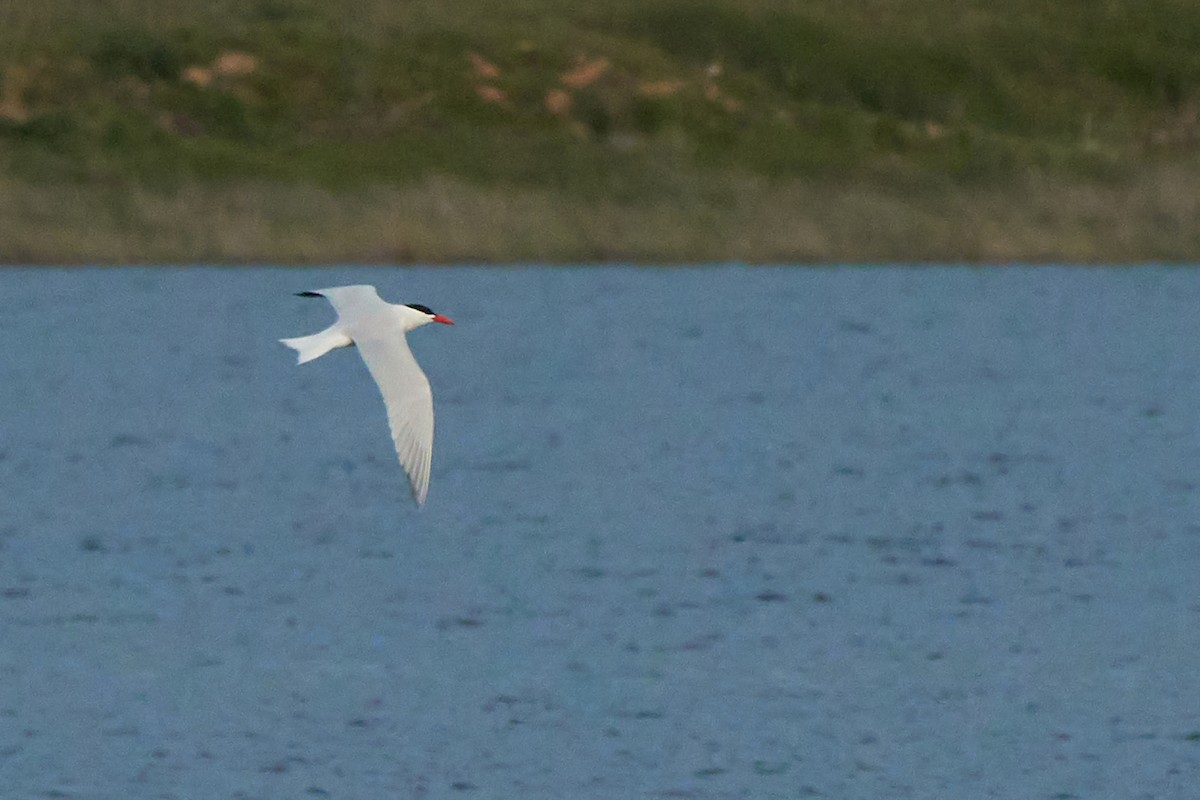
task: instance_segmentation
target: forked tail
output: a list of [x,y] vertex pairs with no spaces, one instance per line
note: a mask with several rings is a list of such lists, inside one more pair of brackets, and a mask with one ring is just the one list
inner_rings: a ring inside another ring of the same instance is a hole
[[349,346],[353,344],[350,338],[333,326],[316,334],[301,337],[279,339],[280,342],[298,352],[298,364],[303,364],[319,357],[336,348]]

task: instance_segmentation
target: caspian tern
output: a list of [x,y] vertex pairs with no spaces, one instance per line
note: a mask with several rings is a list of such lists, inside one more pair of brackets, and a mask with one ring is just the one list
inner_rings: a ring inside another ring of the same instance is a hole
[[399,460],[409,479],[417,505],[423,505],[429,486],[434,419],[430,384],[408,347],[405,333],[431,322],[453,325],[452,320],[418,304],[391,304],[381,299],[373,286],[356,285],[296,293],[304,297],[324,297],[332,304],[339,318],[332,326],[316,334],[278,341],[298,351],[298,364],[309,362],[337,348],[356,346],[381,392],[387,411],[390,429]]

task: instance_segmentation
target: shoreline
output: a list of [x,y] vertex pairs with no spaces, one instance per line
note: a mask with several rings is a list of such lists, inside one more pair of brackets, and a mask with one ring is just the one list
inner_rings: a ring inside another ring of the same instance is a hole
[[0,263],[459,263],[463,262],[1036,263],[1190,262],[1200,260],[1199,65],[1187,45],[1200,37],[1200,10],[1173,4],[1108,3],[1102,15],[1035,0],[1016,10],[981,2],[896,4],[675,2],[609,4],[604,11],[534,0],[521,13],[476,2],[357,3],[352,16],[335,6],[289,1],[215,6],[164,0],[148,15],[139,3],[109,3],[93,8],[52,0],[19,13],[0,38]]
[[35,185],[8,180],[0,184],[0,265],[220,264],[295,264],[628,263],[641,265],[703,263],[788,264],[1080,264],[1189,263],[1200,260],[1200,202],[1188,189],[1200,180],[1200,169],[1165,169],[1113,186],[1032,179],[1012,188],[961,187],[916,191],[874,183],[836,185],[797,181],[775,185],[748,180],[651,202],[591,201],[564,193],[528,188],[482,187],[442,177],[411,185],[383,185],[342,192],[291,184],[256,182],[185,185],[171,192],[135,187]]

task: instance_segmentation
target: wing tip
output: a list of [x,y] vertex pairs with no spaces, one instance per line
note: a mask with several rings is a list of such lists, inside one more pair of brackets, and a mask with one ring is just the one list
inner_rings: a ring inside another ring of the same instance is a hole
[[325,296],[318,292],[310,291],[295,292],[294,295],[300,297],[321,298]]
[[422,508],[426,499],[428,491],[428,484],[420,485],[410,477],[410,487],[413,498],[418,508]]
[[[429,488],[429,475],[427,470],[425,471],[414,471],[408,475],[411,490],[413,498],[419,508],[423,506],[426,500]],[[404,471],[408,472],[407,467]]]

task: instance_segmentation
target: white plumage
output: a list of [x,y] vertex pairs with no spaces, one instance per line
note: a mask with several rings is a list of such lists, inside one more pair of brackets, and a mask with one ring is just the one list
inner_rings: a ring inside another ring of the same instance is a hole
[[429,485],[434,421],[430,384],[407,345],[406,332],[431,322],[454,324],[451,320],[420,305],[396,305],[382,300],[373,286],[357,285],[302,292],[301,296],[326,297],[339,315],[334,325],[316,334],[279,341],[298,351],[298,363],[303,364],[339,347],[356,346],[381,392],[387,410],[389,425],[399,460],[409,479],[414,497],[419,506],[425,501]]

